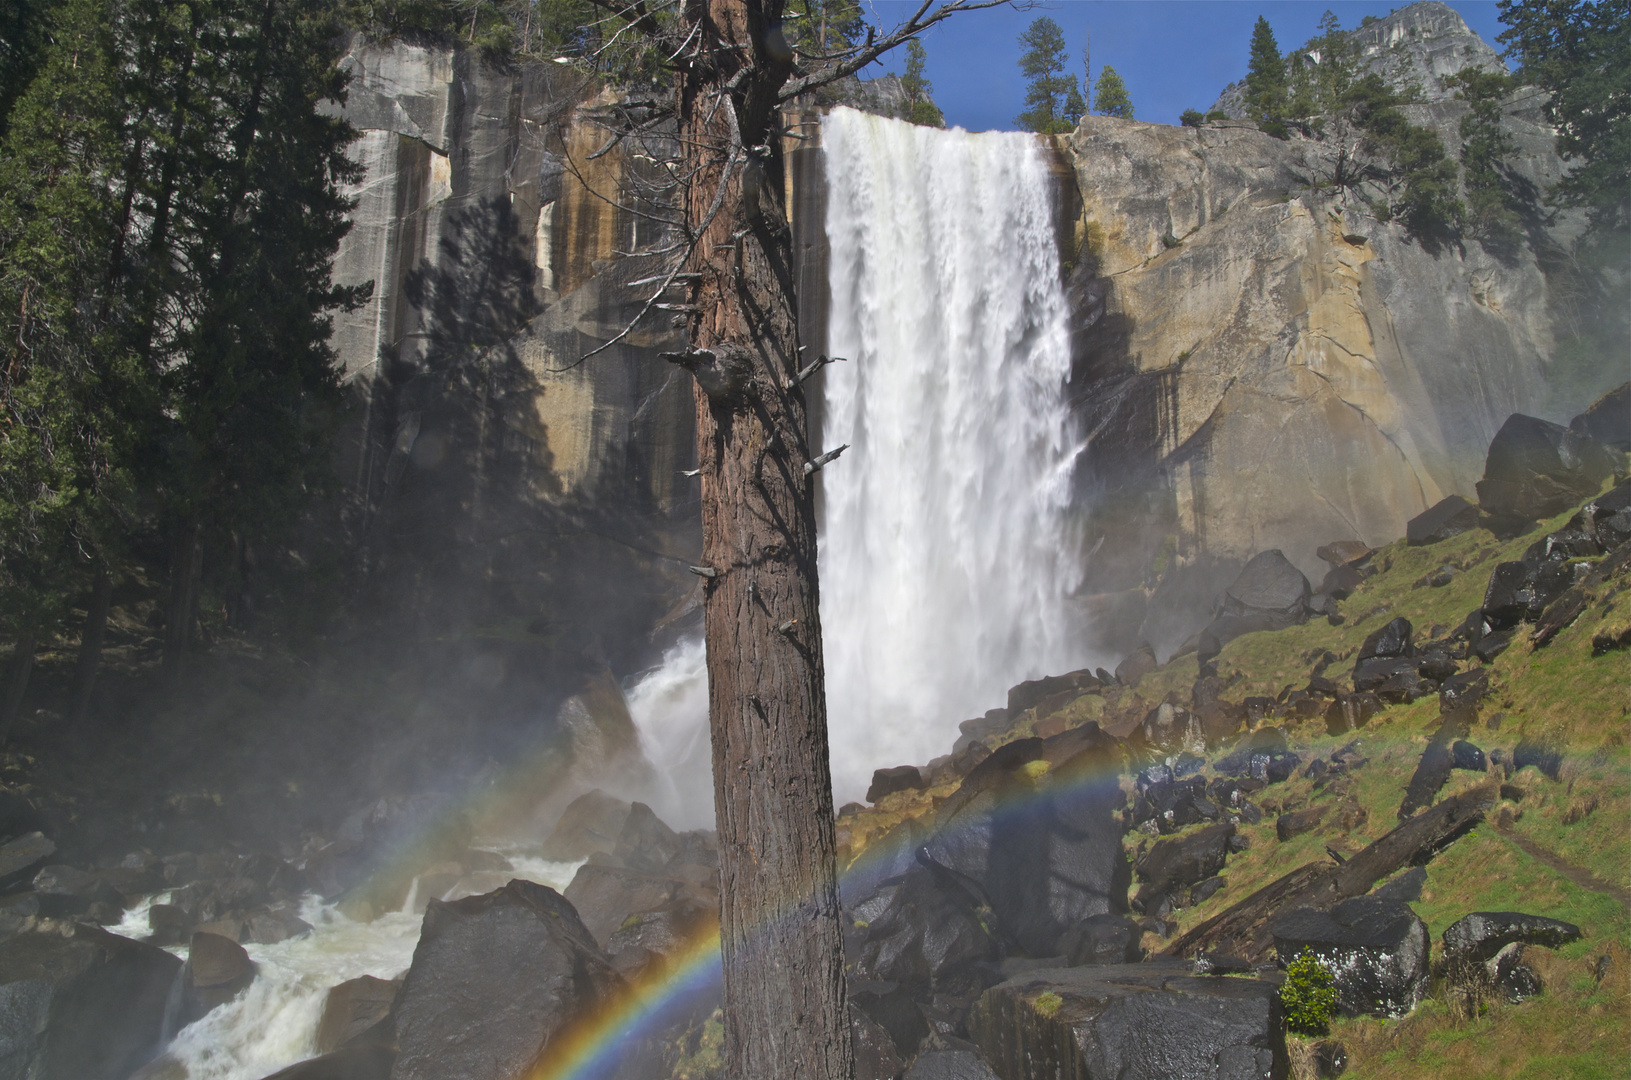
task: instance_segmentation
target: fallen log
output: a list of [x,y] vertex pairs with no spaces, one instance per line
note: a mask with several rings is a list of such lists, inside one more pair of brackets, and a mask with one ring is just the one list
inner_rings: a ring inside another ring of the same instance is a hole
[[1378,881],[1407,864],[1423,865],[1450,843],[1469,832],[1496,801],[1499,787],[1492,782],[1480,784],[1412,817],[1340,865],[1323,862],[1305,864],[1261,888],[1238,903],[1180,936],[1163,953],[1173,957],[1192,957],[1201,952],[1219,952],[1257,964],[1269,958],[1273,947],[1270,925],[1280,913],[1304,906],[1324,910],[1347,898],[1365,894]]

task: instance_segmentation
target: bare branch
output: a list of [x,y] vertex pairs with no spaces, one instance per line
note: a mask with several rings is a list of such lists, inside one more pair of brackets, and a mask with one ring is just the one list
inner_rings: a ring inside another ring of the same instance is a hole
[[805,475],[810,475],[819,470],[829,463],[837,459],[845,450],[849,448],[849,444],[844,444],[809,461],[805,462],[803,469]]

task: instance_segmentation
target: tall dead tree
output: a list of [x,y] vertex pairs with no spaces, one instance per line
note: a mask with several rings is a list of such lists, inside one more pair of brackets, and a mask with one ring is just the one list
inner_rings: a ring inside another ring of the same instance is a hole
[[[642,34],[674,75],[679,154],[671,164],[680,183],[682,236],[641,317],[674,316],[688,328],[689,348],[666,357],[694,374],[703,525],[703,586],[720,876],[725,1028],[724,1074],[742,1080],[846,1080],[854,1074],[845,997],[818,599],[814,484],[829,455],[814,454],[808,442],[806,391],[801,368],[791,233],[784,209],[783,110],[801,96],[860,70],[879,56],[955,12],[999,5],[1007,0],[926,0],[895,30],[840,50],[811,55],[790,48],[782,0],[674,0],[672,4],[595,0],[619,28]],[[650,116],[613,139],[655,127]]]

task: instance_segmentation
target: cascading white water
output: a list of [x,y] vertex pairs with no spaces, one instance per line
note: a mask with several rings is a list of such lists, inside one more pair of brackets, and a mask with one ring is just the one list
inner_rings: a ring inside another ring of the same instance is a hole
[[678,829],[713,828],[714,806],[708,719],[708,681],[705,646],[701,636],[685,637],[665,651],[660,666],[642,675],[627,691],[628,708],[641,738],[641,747],[658,778],[660,790],[649,793],[629,793],[629,797],[645,799],[665,822]]
[[840,801],[861,795],[875,767],[924,762],[949,750],[958,722],[1004,703],[1007,687],[1028,677],[1067,670],[1085,659],[1067,605],[1081,567],[1070,519],[1070,472],[1078,449],[1064,393],[1071,361],[1047,166],[1040,143],[1030,135],[936,130],[838,108],[823,120],[831,294],[828,351],[849,361],[824,368],[822,449],[851,444],[843,459],[823,470],[819,568],[835,793]]

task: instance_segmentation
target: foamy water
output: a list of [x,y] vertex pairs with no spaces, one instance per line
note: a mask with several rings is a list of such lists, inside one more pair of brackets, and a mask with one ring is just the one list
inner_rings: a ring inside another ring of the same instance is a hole
[[633,682],[626,694],[629,710],[640,736],[642,748],[657,774],[660,789],[647,795],[632,795],[650,804],[659,817],[676,829],[711,829],[715,826],[710,737],[708,723],[708,681],[705,644],[700,636],[684,638],[666,651],[659,666]]

